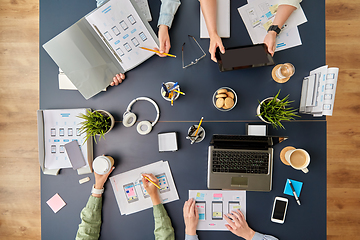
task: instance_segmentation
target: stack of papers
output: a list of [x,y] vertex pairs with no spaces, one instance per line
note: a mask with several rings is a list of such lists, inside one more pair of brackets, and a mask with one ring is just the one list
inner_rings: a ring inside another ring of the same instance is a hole
[[[263,43],[265,37],[267,33],[267,30],[272,23],[276,15],[278,6],[278,0],[248,0],[248,4],[238,8],[238,11],[246,27],[251,39],[254,44]],[[298,26],[308,21],[301,7],[294,11],[283,26],[281,31],[276,40],[276,47],[275,52],[297,46],[302,44],[297,26]]]
[[300,113],[311,114],[315,117],[320,117],[324,115],[328,115],[331,116],[333,111],[334,105],[335,95],[339,70],[339,68],[330,68],[326,65],[314,70],[310,72],[310,76],[304,78],[302,88],[300,103],[299,111]]
[[179,199],[177,191],[168,162],[162,160],[121,174],[119,174],[109,178],[116,198],[121,215],[127,215],[141,211],[152,207],[152,203],[149,195],[143,186],[141,174],[146,173],[152,173],[158,178],[159,182],[160,190],[159,190],[161,199],[163,204],[174,201]]

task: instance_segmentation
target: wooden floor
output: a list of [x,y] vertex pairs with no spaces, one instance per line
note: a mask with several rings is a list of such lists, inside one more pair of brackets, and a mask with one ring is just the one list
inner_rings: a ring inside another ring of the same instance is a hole
[[[23,240],[41,238],[40,211],[40,175],[37,157],[37,134],[36,115],[39,99],[39,60],[38,56],[39,4],[37,0],[0,0],[0,129],[1,133],[0,144],[0,239]],[[360,239],[360,124],[358,120],[360,116],[360,8],[360,0],[326,0],[326,61],[328,65],[340,67],[340,73],[337,90],[334,116],[328,117],[327,194],[327,235],[329,240],[338,239]]]

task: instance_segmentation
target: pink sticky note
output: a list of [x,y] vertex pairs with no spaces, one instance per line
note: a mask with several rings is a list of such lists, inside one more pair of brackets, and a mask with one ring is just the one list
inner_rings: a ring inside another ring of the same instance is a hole
[[54,212],[55,213],[56,213],[62,208],[66,205],[66,204],[62,198],[60,197],[58,193],[56,194],[46,202],[49,206]]
[[222,198],[222,194],[214,194],[213,197],[216,198]]

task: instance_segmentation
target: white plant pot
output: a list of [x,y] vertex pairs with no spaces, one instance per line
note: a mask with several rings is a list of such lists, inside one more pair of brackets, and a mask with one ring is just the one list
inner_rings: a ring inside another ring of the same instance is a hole
[[[256,113],[257,115],[260,119],[261,120],[266,123],[271,124],[271,122],[267,121],[261,116],[260,115],[260,110],[262,103],[263,103],[268,100],[271,100],[275,97],[269,97],[261,101],[256,110]],[[277,101],[280,101],[278,98]]]
[[[111,121],[111,125],[109,129],[105,134],[106,134],[111,131],[114,126],[115,122],[115,120],[113,116],[108,112],[105,110],[95,110],[94,113],[95,111],[101,113],[103,115],[105,115],[109,116]],[[97,134],[98,136],[100,135],[98,134]]]

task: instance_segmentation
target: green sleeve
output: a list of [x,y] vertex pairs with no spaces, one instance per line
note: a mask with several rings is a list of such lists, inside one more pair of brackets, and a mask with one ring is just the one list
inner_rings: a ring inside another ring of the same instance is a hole
[[174,230],[172,226],[171,221],[162,203],[157,205],[153,206],[153,212],[155,224],[155,228],[154,232],[155,238],[157,240],[173,240],[175,239]]
[[102,197],[98,198],[91,195],[86,205],[81,212],[80,216],[82,221],[79,225],[78,232],[77,230],[76,240],[96,240],[98,239],[100,234],[101,220],[102,202]]

